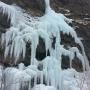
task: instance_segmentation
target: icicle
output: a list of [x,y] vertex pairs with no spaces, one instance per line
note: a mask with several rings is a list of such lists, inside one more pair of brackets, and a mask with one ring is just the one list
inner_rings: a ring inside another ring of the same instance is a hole
[[72,68],[72,59],[70,57],[70,68]]
[[46,13],[51,9],[50,6],[50,0],[45,0],[45,10],[46,8],[45,13]]
[[31,50],[31,65],[34,65],[35,64],[34,59],[35,61],[36,51],[37,46],[35,46],[35,41],[32,41]]
[[[70,48],[69,50],[75,54],[76,53],[77,58],[80,59],[83,67],[83,71],[85,71],[85,63],[84,56],[79,52],[78,48],[74,47]],[[75,57],[75,56],[74,55],[74,57]],[[71,63],[72,63],[72,62],[71,61]]]
[[40,71],[40,84],[43,84],[43,71]]
[[84,58],[85,66],[86,70],[89,70],[89,62],[85,53],[84,47],[81,41],[79,41],[79,44],[81,47]]
[[31,90],[31,79],[29,82],[29,86],[28,90]]
[[72,68],[72,60],[74,59],[75,55],[73,52],[70,52],[69,56],[70,62],[70,68]]
[[1,37],[1,42],[2,48],[4,48],[5,38],[5,34],[2,34]]
[[[29,33],[24,35],[23,38],[24,36],[26,43],[27,41],[31,42],[31,64],[34,65],[35,61],[34,62],[36,54],[36,49],[39,41],[38,38],[39,40],[38,34],[34,31],[33,31]],[[30,36],[27,36],[28,35]]]
[[11,24],[14,24],[12,25],[16,24],[16,20],[17,12],[15,8],[11,5],[8,5],[0,1],[0,7],[3,13],[3,15],[6,14],[8,15],[8,19],[11,19]]
[[4,66],[0,65],[0,89],[3,90],[3,80],[2,82],[3,76],[3,67]]
[[[43,62],[44,68],[43,66],[44,70],[44,73],[48,73],[47,74],[48,75],[44,77],[47,77],[47,81],[46,79],[48,85],[52,84],[51,85],[53,86],[57,86],[59,85],[59,81],[57,84],[58,85],[56,85],[56,81],[58,81],[58,78],[61,78],[60,75],[61,70],[60,63],[58,60],[53,57],[47,57]],[[58,65],[57,66],[57,64],[58,64]],[[57,68],[57,69],[56,70],[56,68]],[[45,74],[45,75],[46,75],[46,74]]]
[[51,77],[47,74],[48,75],[47,78],[47,86],[51,85],[50,84],[50,80],[48,79]]
[[45,31],[39,29],[38,31],[37,31],[40,37],[44,40],[45,44],[46,51],[46,55],[47,57],[47,52],[50,48],[51,46],[49,34]]
[[37,82],[37,75],[35,75],[34,80],[34,86],[36,86]]
[[[13,42],[14,46],[14,56],[16,61],[15,62],[17,62],[17,60],[18,60],[20,55],[21,55],[22,52],[23,54],[23,59],[25,57],[26,45],[22,38],[19,36],[17,36],[14,40],[14,44]],[[12,48],[13,48],[13,47],[12,46]]]
[[8,56],[10,48],[10,46],[6,46],[4,54],[5,60],[7,56]]

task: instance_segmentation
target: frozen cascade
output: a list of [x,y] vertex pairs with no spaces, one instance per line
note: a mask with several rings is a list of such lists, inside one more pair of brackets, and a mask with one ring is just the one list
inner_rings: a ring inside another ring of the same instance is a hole
[[[76,55],[79,60],[81,61],[83,68],[84,72],[86,70],[88,70],[89,66],[88,60],[85,53],[83,44],[82,43],[78,37],[74,29],[70,25],[69,27],[69,23],[72,23],[72,19],[69,19],[62,14],[60,13],[56,13],[50,6],[50,2],[49,0],[45,0],[46,8],[44,16],[35,18],[26,13],[24,13],[24,10],[19,7],[15,5],[8,5],[0,1],[0,13],[1,11],[4,16],[4,14],[8,16],[8,20],[9,18],[11,21],[11,27],[7,29],[6,33],[4,34],[2,34],[2,41],[1,43],[3,48],[5,48],[5,52],[4,55],[6,59],[8,55],[15,58],[15,65],[19,59],[22,54],[24,60],[26,52],[26,46],[27,42],[30,43],[31,50],[31,54],[30,65],[26,67],[25,67],[23,63],[19,64],[18,67],[10,67],[6,68],[3,72],[5,78],[4,83],[4,90],[19,90],[22,88],[20,87],[28,86],[28,90],[43,90],[41,89],[48,90],[80,90],[78,83],[80,83],[78,76],[78,72],[74,69],[72,67],[72,61]],[[71,35],[74,39],[76,44],[77,43],[81,47],[82,51],[82,53],[80,53],[79,49],[76,47],[70,47],[67,49],[64,48],[64,45],[61,45],[61,35],[60,37],[61,32],[64,34]],[[39,43],[39,37],[42,38],[45,44],[46,53],[46,57],[41,61],[38,61],[36,58],[36,50]],[[70,61],[70,68],[65,70],[62,70],[61,66],[62,60],[62,55],[67,56],[69,57]],[[53,39],[54,38],[56,38],[55,44],[55,48],[52,47]],[[38,67],[39,65],[43,65],[42,70],[39,70]],[[2,80],[1,79],[2,73],[0,73],[0,84]],[[50,56],[47,56],[47,52],[49,51],[50,52]],[[33,87],[32,84],[32,78],[34,80]],[[2,72],[1,69],[0,67],[0,72]],[[38,78],[39,80],[39,86],[38,83]],[[45,82],[45,86],[44,84]]]
[[0,65],[0,89],[4,88],[3,87],[2,83],[3,73],[3,67],[4,66]]

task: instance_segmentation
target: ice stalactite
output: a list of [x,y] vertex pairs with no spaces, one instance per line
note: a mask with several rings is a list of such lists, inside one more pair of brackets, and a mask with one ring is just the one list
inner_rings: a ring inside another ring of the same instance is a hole
[[[6,68],[4,71],[4,75],[5,79],[4,84],[4,90],[20,90],[21,86],[23,87],[25,86],[25,82],[29,84],[27,85],[29,90],[38,90],[42,89],[53,90],[71,90],[78,89],[78,84],[77,80],[78,72],[73,69],[72,68],[72,61],[75,57],[76,54],[76,57],[81,61],[83,68],[84,71],[89,67],[87,58],[85,54],[84,47],[82,43],[78,37],[74,29],[70,25],[69,27],[69,23],[72,23],[72,19],[69,19],[62,14],[60,13],[56,13],[50,6],[50,2],[49,0],[45,0],[46,7],[44,16],[35,18],[30,16],[29,14],[23,12],[23,9],[20,8],[14,5],[8,5],[2,2],[0,2],[0,10],[2,13],[3,14],[7,14],[9,20],[10,19],[11,20],[11,24],[10,28],[8,28],[5,34],[2,34],[2,45],[5,49],[5,53],[4,55],[6,59],[8,55],[15,58],[15,65],[21,56],[22,56],[24,60],[26,53],[26,44],[29,43],[30,43],[31,51],[30,65],[26,67],[25,68],[24,64],[19,64],[18,68],[12,67]],[[77,44],[81,47],[82,51],[82,53],[80,53],[79,49],[76,47],[70,47],[67,49],[60,43],[62,42],[61,37],[61,31],[64,35],[65,34],[72,36]],[[44,41],[45,45],[46,53],[46,57],[41,61],[36,60],[36,50],[39,43],[39,36]],[[70,61],[70,69],[62,70],[61,66],[62,62],[62,55],[67,56],[69,57]],[[40,64],[42,65],[41,70],[37,69]],[[53,48],[51,43],[55,44],[55,47]],[[49,50],[50,56],[47,56],[47,53]],[[34,81],[33,85],[31,84],[32,82],[32,78]],[[39,85],[37,85],[38,81],[38,77],[39,79]],[[53,43],[53,39],[55,38],[55,42]],[[45,82],[46,86],[44,84]]]
[[47,32],[42,30],[39,30],[37,31],[39,36],[42,38],[45,43],[46,53],[46,57],[47,55],[47,51],[49,50],[50,52],[51,45],[51,41],[49,36]]
[[2,83],[3,75],[3,67],[4,66],[0,65],[0,90],[4,89],[3,88],[3,81]]
[[81,41],[80,40],[80,44],[82,51],[82,52],[84,59],[85,69],[88,70],[89,70],[89,62],[85,52],[84,47]]
[[11,20],[11,24],[15,26],[16,26],[16,25],[18,22],[19,17],[20,19],[19,15],[20,17],[19,13],[14,6],[15,5],[8,5],[0,1],[0,13],[1,11],[3,15],[8,15],[8,21],[10,19]]
[[[75,56],[76,55],[78,59],[80,59],[82,63],[83,69],[85,72],[85,62],[84,57],[79,51],[77,47],[73,47],[69,49],[70,51],[74,53],[74,58]],[[72,64],[72,61],[71,62]],[[72,66],[72,65],[71,64],[71,66]]]

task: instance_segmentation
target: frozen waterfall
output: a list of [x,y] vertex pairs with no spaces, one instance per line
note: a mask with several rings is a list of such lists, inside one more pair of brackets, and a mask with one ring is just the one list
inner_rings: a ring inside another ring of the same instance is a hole
[[[69,23],[72,23],[72,19],[70,19],[66,17],[62,14],[60,13],[56,13],[50,6],[50,2],[49,0],[45,0],[46,7],[45,12],[45,14],[41,17],[35,18],[26,13],[24,13],[24,10],[17,6],[13,5],[8,5],[0,1],[0,9],[3,15],[7,14],[9,19],[11,20],[11,27],[6,30],[8,31],[4,34],[2,34],[2,45],[4,49],[5,47],[5,51],[4,55],[6,59],[8,56],[16,58],[15,59],[15,65],[19,60],[21,55],[22,56],[24,60],[26,53],[26,46],[27,42],[30,43],[31,50],[31,54],[30,65],[26,67],[22,63],[17,66],[19,67],[9,67],[2,71],[4,76],[2,77],[2,73],[0,73],[0,87],[1,89],[1,85],[3,82],[3,87],[2,90],[24,90],[23,88],[27,87],[28,89],[29,90],[74,90],[80,90],[80,88],[78,84],[80,83],[78,76],[79,73],[74,69],[72,67],[72,62],[75,56],[81,61],[82,65],[83,71],[88,70],[89,66],[89,63],[84,50],[84,47],[81,41],[78,37],[73,27],[69,26]],[[82,54],[77,47],[69,47],[67,50],[61,43],[61,32],[64,34],[70,35],[81,48],[82,50]],[[45,45],[46,52],[46,56],[42,61],[38,61],[36,58],[36,51],[37,47],[39,44],[39,36],[44,41]],[[68,56],[70,60],[69,65],[70,63],[70,68],[65,70],[62,70],[61,66],[62,62],[62,55],[67,56]],[[53,38],[56,38],[55,47],[54,49],[52,46]],[[42,65],[42,70],[39,70],[37,66]],[[50,56],[47,56],[47,53],[49,50]],[[5,78],[6,79],[1,82],[2,80],[1,77]],[[0,67],[0,72],[2,72],[1,69]],[[30,18],[30,23],[29,21]]]

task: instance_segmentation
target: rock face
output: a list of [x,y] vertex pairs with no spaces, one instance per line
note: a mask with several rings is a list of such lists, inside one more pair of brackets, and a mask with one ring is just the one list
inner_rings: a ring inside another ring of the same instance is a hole
[[[54,10],[55,8],[56,13],[57,12],[67,13],[69,17],[73,18],[74,20],[75,18],[75,25],[79,26],[78,27],[76,30],[77,34],[84,39],[83,41],[83,45],[84,43],[86,53],[90,61],[90,19],[86,19],[85,21],[85,18],[90,18],[90,9],[89,11],[90,5],[90,0],[51,0],[51,5]],[[14,3],[20,6],[30,12],[32,15],[37,16],[41,16],[43,14],[45,5],[44,0],[0,0],[1,1],[2,1],[8,4],[12,4]],[[9,21],[7,22],[5,21],[6,16],[4,16],[5,18],[1,18],[2,16],[0,13],[0,32],[3,33],[5,32],[5,28],[8,28],[10,25]],[[39,51],[41,52],[36,52],[40,54],[36,56],[38,56],[41,55],[42,52],[42,56],[41,58],[44,58],[44,50]],[[1,54],[0,59],[1,59],[3,55],[1,49],[0,50],[0,56]],[[70,42],[70,40],[66,37],[62,39],[67,40]],[[38,46],[42,49],[44,47]],[[43,44],[42,41],[40,41],[42,44]],[[68,11],[70,10],[71,12]],[[73,44],[72,42],[71,44]],[[41,45],[43,46],[45,45],[43,45]],[[29,56],[28,58],[30,58]],[[66,63],[68,63],[67,61]]]
[[[73,12],[74,12],[78,14],[83,13],[81,14],[90,13],[89,7],[90,9],[90,0],[58,0],[62,2],[62,4]],[[72,9],[72,7],[73,7],[73,8]]]
[[[55,9],[57,10],[55,11],[59,10],[60,7],[63,7],[68,9],[77,14],[90,14],[90,9],[89,11],[90,5],[90,0],[51,0],[51,6]],[[5,2],[6,3],[11,4],[15,3],[24,8],[32,9],[36,11],[37,10],[39,10],[44,11],[44,7],[45,5],[44,0],[0,0],[1,1]]]
[[90,62],[90,22],[86,25],[79,24],[79,28],[77,29],[76,30],[77,34],[78,32],[78,36],[82,37],[84,39],[82,41],[84,45],[86,53],[88,57],[88,58]]

